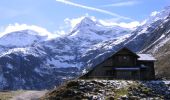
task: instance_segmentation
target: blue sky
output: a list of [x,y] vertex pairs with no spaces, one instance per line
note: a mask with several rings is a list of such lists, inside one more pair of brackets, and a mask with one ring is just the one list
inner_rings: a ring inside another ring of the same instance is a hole
[[153,11],[159,11],[163,9],[166,6],[170,5],[170,0],[1,0],[0,3],[0,31],[4,31],[3,30],[10,25],[15,25],[13,24],[18,23],[18,25],[22,24],[39,26],[44,28],[51,32],[53,32],[59,30],[64,30],[64,27],[68,27],[65,22],[65,19],[72,20],[86,15],[95,17],[97,19],[105,20],[109,20],[115,22],[115,23],[126,22],[126,23],[136,21],[140,22],[147,18]]

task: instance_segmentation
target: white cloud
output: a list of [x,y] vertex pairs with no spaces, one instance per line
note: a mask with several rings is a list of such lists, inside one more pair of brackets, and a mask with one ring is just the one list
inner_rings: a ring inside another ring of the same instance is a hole
[[132,29],[140,25],[140,22],[136,21],[131,21],[133,22],[126,23],[122,22],[117,24],[120,26],[125,28],[129,28]]
[[100,19],[99,21],[102,25],[107,26],[116,26],[114,25],[126,28],[132,29],[140,25],[140,22],[136,21],[128,22],[129,23],[121,22],[115,22],[111,20],[102,20]]
[[68,18],[64,19],[64,22],[69,25],[70,25],[72,29],[73,28],[85,17],[80,17],[78,18],[71,18],[73,19]]
[[[69,31],[70,31],[79,23],[80,23],[83,18],[88,17],[92,19],[93,21],[98,22],[103,25],[106,26],[118,26],[126,28],[132,29],[140,25],[141,25],[141,23],[137,21],[127,22],[118,22],[118,20],[114,18],[110,19],[97,19],[96,17],[88,15],[87,13],[85,16],[83,16],[76,18],[67,18],[64,20],[66,25],[65,26],[69,27]],[[67,33],[66,31],[65,33]]]
[[48,38],[53,38],[58,36],[55,34],[53,34],[48,31],[44,28],[34,25],[21,24],[15,23],[14,25],[10,25],[12,24],[8,25],[4,30],[3,28],[3,32],[0,33],[0,37],[6,34],[8,34],[12,32],[24,30],[28,30],[26,29],[31,30],[38,32],[38,35],[43,36],[48,36]]
[[121,18],[119,19],[133,20],[133,19],[123,16],[117,14],[109,11],[97,8],[83,5],[76,3],[66,0],[55,0],[58,2],[70,5],[81,8],[86,9],[93,11],[94,11],[106,14],[116,17]]
[[158,14],[160,12],[156,11],[153,11],[150,16],[154,16]]
[[64,36],[68,34],[69,33],[65,33],[67,32],[63,30],[58,30],[54,32],[56,34],[60,36]]
[[103,7],[115,7],[126,6],[130,6],[138,4],[140,2],[134,1],[126,1],[124,2],[120,2],[106,5],[103,5]]
[[0,33],[4,31],[4,28],[2,27],[0,27]]
[[[63,29],[65,28],[61,28],[61,29],[56,31],[53,33],[49,32],[47,29],[34,25],[21,24],[15,23],[16,24],[11,24],[6,27],[7,28],[1,27],[0,30],[0,37],[4,35],[8,34],[12,32],[24,30],[32,30],[37,32],[38,34],[39,35],[44,36],[48,36],[49,40],[50,39],[58,37],[64,36],[68,34],[69,34],[68,30]],[[86,15],[76,18],[66,18],[64,21],[66,25],[63,26],[67,26],[70,32],[78,23],[80,23],[83,18],[88,17],[92,19],[92,20],[100,23],[105,26],[115,26],[115,25],[126,28],[133,28],[139,25],[140,25],[140,23],[136,21],[128,22],[130,23],[121,22],[117,22],[117,19],[114,18],[110,19],[97,19],[93,16],[89,16],[88,14],[84,14]]]

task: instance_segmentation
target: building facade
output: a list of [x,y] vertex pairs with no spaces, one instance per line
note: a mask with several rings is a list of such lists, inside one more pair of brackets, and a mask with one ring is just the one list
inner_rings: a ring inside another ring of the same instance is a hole
[[109,79],[117,79],[134,80],[151,80],[155,79],[155,76],[154,63],[156,60],[152,55],[148,54],[137,54],[133,52],[127,48],[123,48],[121,49],[115,53],[110,57],[105,60],[101,63],[94,67],[87,73],[80,77],[80,78],[84,78],[86,79],[90,78]]

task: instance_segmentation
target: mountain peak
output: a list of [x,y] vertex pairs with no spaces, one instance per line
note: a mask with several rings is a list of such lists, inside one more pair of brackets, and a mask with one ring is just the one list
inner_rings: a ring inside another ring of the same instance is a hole
[[75,28],[87,27],[91,26],[96,25],[96,21],[95,23],[91,18],[87,17],[85,17],[80,21],[81,22],[77,24]]
[[84,17],[81,21],[81,23],[91,24],[89,23],[94,24],[96,23],[92,20],[92,19],[88,17]]

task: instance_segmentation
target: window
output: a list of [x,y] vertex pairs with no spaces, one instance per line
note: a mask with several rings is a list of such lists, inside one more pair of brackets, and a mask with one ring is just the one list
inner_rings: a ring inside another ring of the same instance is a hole
[[127,62],[131,59],[130,58],[129,56],[120,56],[118,58],[120,63],[121,62]]
[[132,63],[131,58],[131,56],[127,55],[121,55],[117,56],[117,62],[115,62],[116,64],[116,66],[132,66],[133,61]]
[[123,56],[123,60],[127,60],[129,58],[127,56]]

